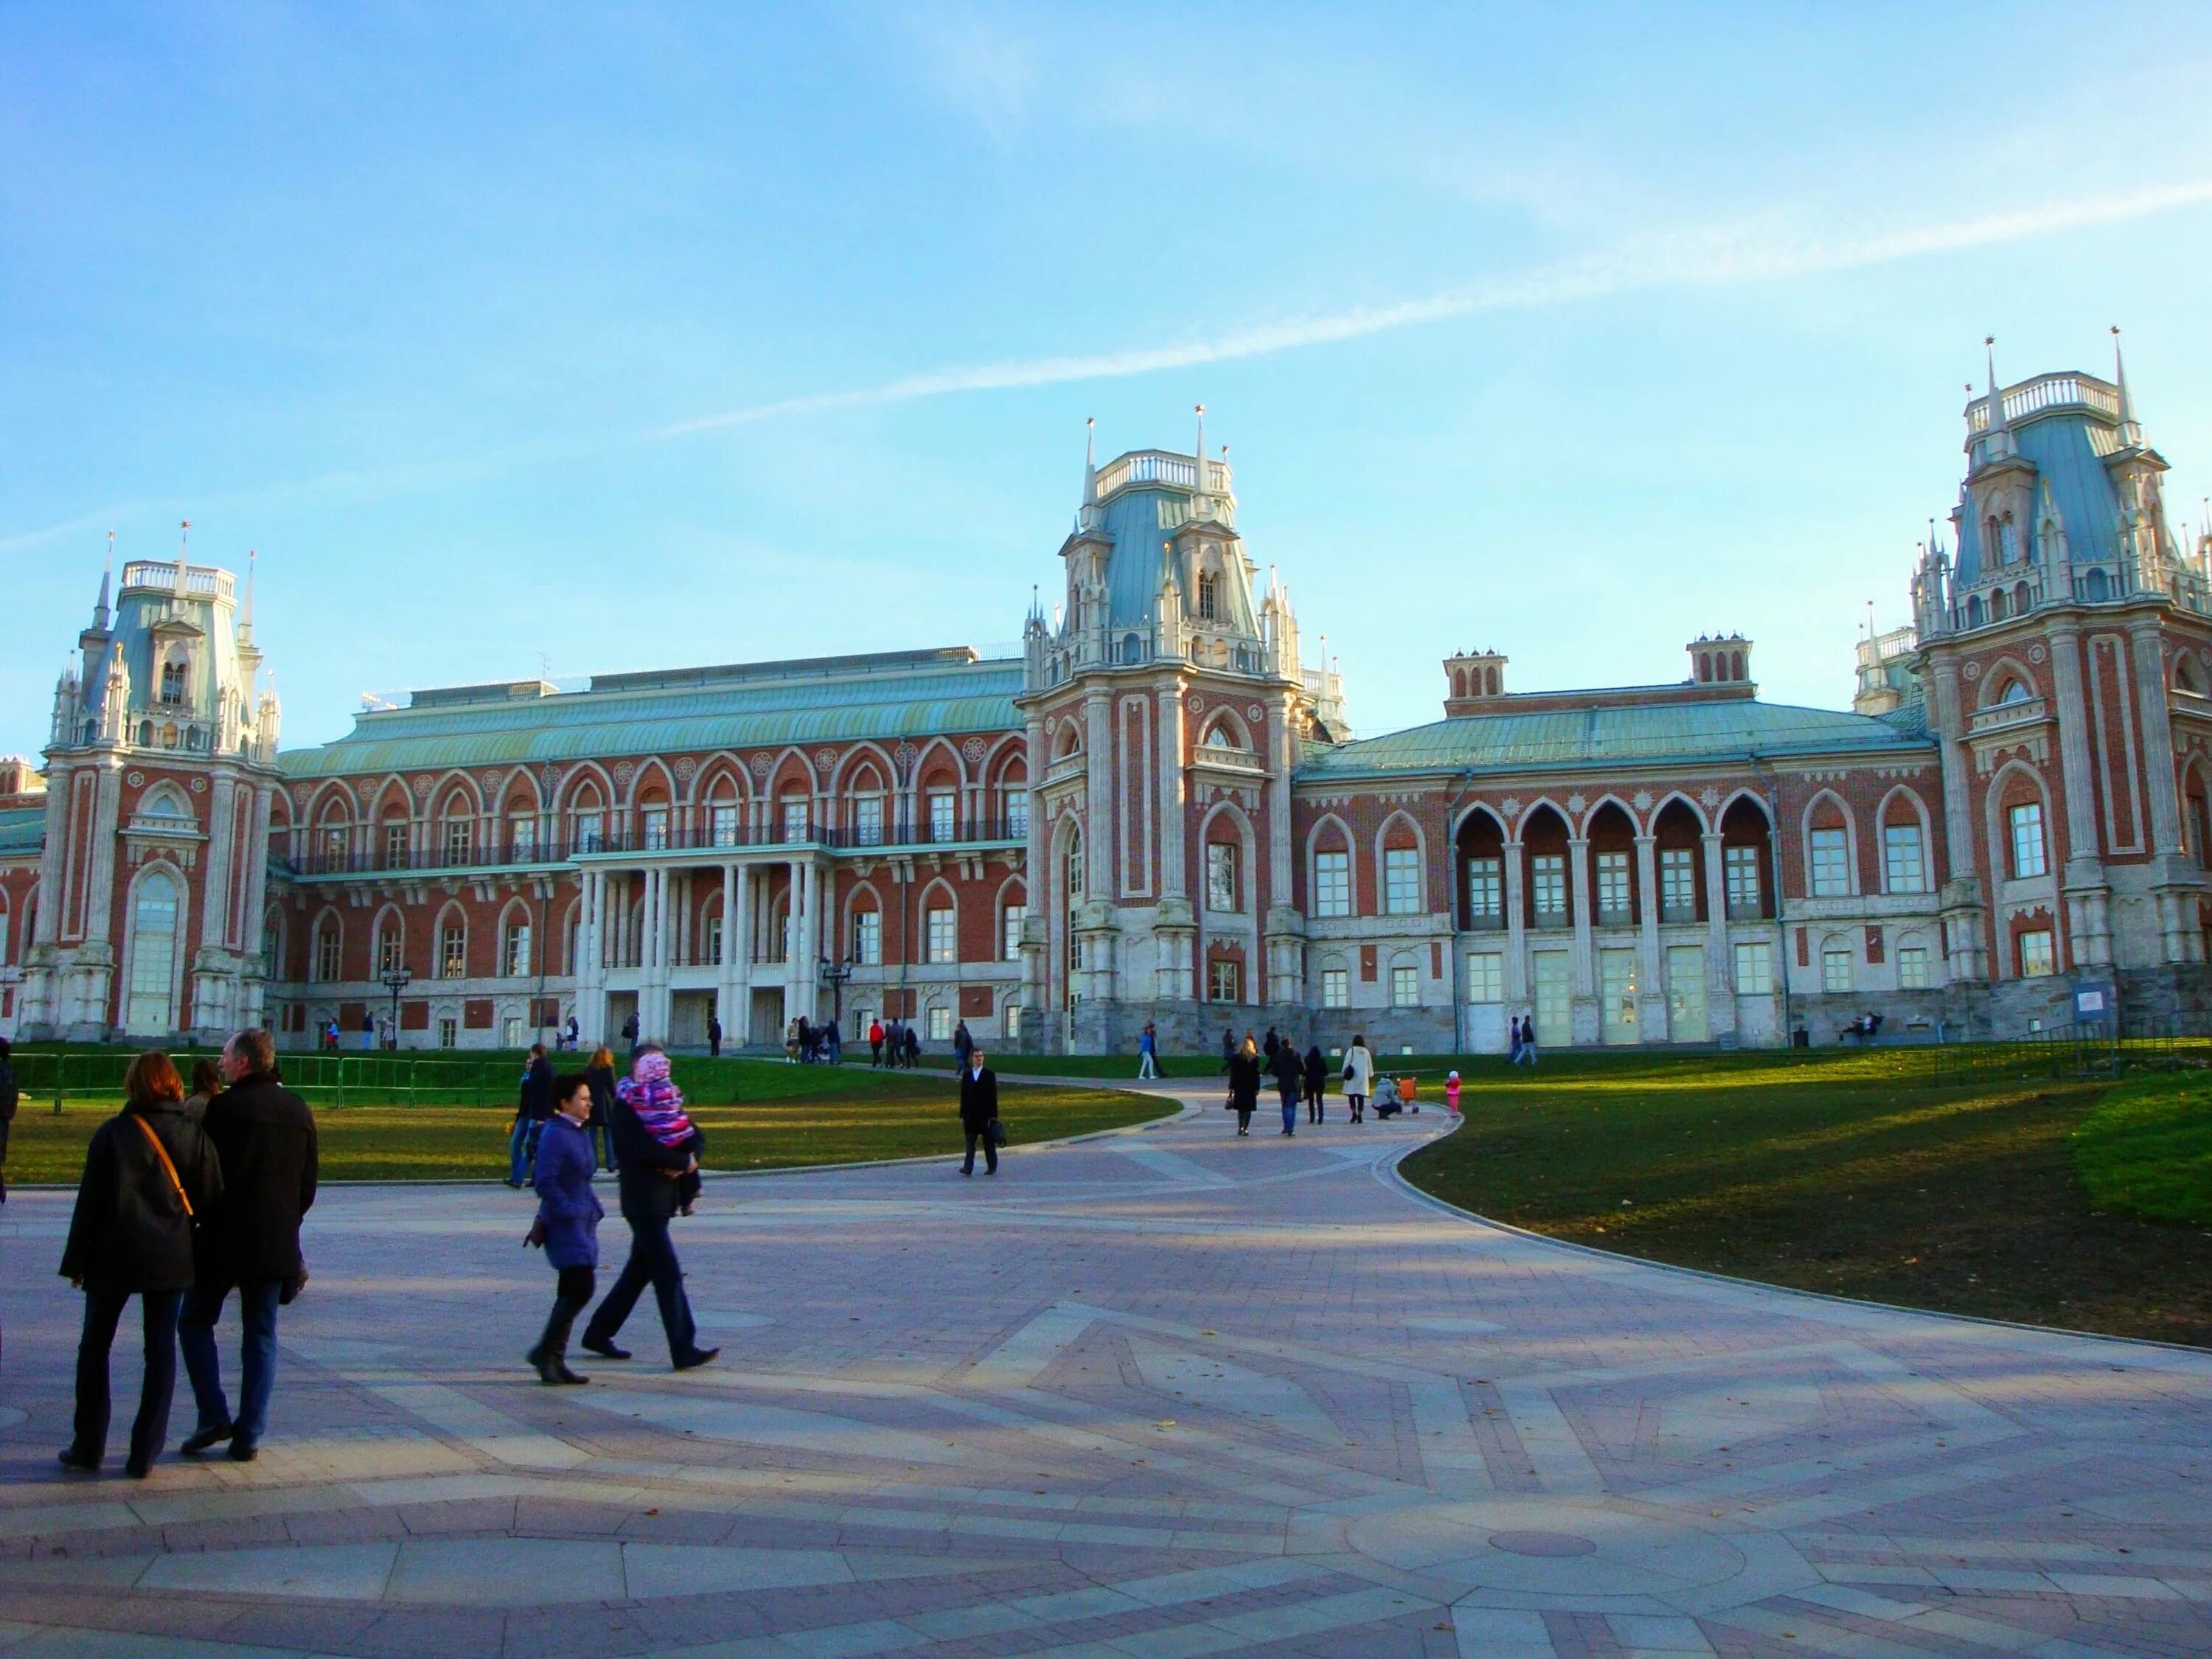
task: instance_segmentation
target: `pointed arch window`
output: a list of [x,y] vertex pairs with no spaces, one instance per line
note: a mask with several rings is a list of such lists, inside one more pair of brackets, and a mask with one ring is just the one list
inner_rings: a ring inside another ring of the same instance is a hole
[[159,701],[165,705],[179,706],[186,702],[186,664],[179,659],[163,663],[161,672]]
[[1219,579],[1218,574],[1210,572],[1200,574],[1198,584],[1197,615],[1200,620],[1212,622],[1219,620]]

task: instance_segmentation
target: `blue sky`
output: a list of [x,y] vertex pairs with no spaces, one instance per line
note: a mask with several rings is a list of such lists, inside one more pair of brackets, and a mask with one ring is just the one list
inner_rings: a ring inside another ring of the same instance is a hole
[[1033,583],[1054,593],[1088,416],[1103,449],[1188,444],[1195,401],[1234,462],[1248,547],[1288,580],[1312,654],[1325,633],[1364,733],[1437,718],[1443,654],[1468,646],[1509,652],[1515,689],[1677,679],[1694,634],[1741,629],[1768,697],[1840,705],[1867,603],[1895,623],[1916,544],[1955,497],[1963,388],[1994,333],[2002,375],[2109,365],[2109,325],[2124,327],[2132,387],[2179,504],[2212,490],[2212,349],[2203,309],[2212,230],[2212,10],[2142,5],[2111,30],[2078,6],[1578,7],[7,7],[0,38],[0,752],[43,743],[54,678],[87,616],[110,527],[122,556],[170,556],[189,517],[194,557],[236,566],[260,550],[259,622],[295,746],[345,731],[362,692],[482,679],[1016,638]]

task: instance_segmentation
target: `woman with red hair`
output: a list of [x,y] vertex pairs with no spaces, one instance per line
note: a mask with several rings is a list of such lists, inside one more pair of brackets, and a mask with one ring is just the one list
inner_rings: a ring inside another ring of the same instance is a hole
[[165,1445],[177,1364],[177,1325],[183,1297],[194,1283],[194,1219],[222,1196],[221,1163],[199,1124],[184,1113],[185,1086],[167,1054],[149,1050],[132,1062],[125,1078],[125,1109],[94,1132],[59,1272],[86,1293],[86,1310],[77,1359],[75,1437],[58,1456],[65,1468],[96,1472],[104,1460],[110,1415],[109,1354],[124,1306],[133,1294],[142,1302],[144,1357],[140,1403],[131,1436],[126,1471],[142,1480]]

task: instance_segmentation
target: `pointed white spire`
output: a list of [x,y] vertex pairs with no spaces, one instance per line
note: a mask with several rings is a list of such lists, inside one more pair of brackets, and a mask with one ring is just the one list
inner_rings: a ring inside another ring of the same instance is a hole
[[106,552],[98,599],[95,607],[94,628],[104,631],[109,627],[111,617],[111,595],[115,532],[112,529],[108,532]]
[[2110,331],[2113,339],[2118,408],[2118,434],[2122,443],[2138,446],[2142,441],[2141,428],[2135,416],[2126,379],[2118,325],[2113,325]]
[[173,594],[176,600],[181,602],[185,597],[187,589],[189,520],[182,520],[180,524],[180,542],[175,566]]
[[1987,418],[1983,459],[1990,460],[2010,456],[2016,452],[2004,414],[2003,402],[1994,366],[1994,337],[1985,337],[1984,342],[1987,364]]
[[1204,418],[1205,406],[1201,402],[1195,405],[1196,434],[1194,454],[1194,516],[1201,515],[1200,504],[1208,502],[1210,499],[1205,447]]
[[242,607],[236,629],[236,640],[241,647],[251,647],[252,643],[254,585],[258,550],[249,550],[249,567]]

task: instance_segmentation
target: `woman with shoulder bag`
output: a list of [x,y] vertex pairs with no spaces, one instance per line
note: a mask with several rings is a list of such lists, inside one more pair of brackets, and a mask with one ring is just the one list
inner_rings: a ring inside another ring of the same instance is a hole
[[1230,1103],[1237,1115],[1238,1136],[1249,1136],[1250,1121],[1258,1102],[1261,1075],[1261,1061],[1255,1040],[1248,1034],[1240,1048],[1231,1054],[1228,1062]]
[[95,1473],[104,1460],[110,1418],[109,1355],[124,1306],[133,1294],[142,1300],[144,1359],[139,1410],[132,1427],[126,1469],[143,1480],[165,1445],[177,1367],[177,1326],[183,1297],[194,1282],[194,1228],[197,1217],[221,1200],[223,1186],[220,1161],[200,1126],[184,1115],[185,1086],[167,1055],[149,1050],[133,1061],[125,1079],[125,1109],[94,1132],[59,1272],[86,1293],[85,1317],[77,1355],[75,1436],[58,1460],[68,1468]]

